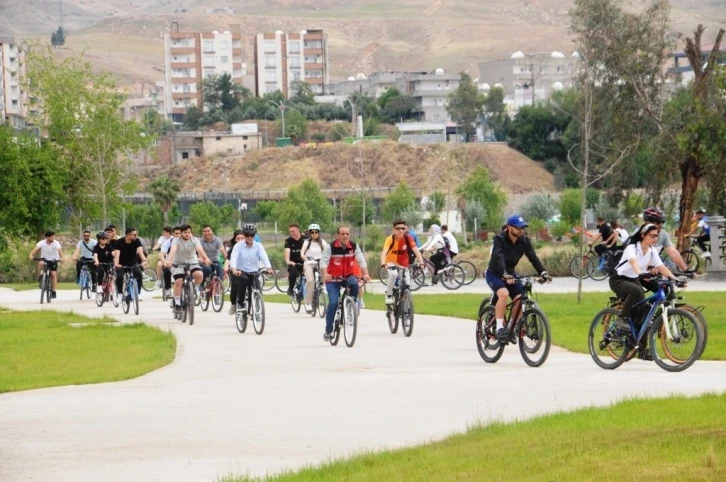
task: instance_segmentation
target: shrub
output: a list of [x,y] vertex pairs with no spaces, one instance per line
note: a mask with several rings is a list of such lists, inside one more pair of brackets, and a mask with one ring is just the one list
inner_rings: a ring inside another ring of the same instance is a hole
[[521,213],[531,224],[531,220],[537,218],[541,220],[548,220],[557,213],[558,205],[556,200],[549,193],[538,193],[529,197],[523,205],[521,209]]

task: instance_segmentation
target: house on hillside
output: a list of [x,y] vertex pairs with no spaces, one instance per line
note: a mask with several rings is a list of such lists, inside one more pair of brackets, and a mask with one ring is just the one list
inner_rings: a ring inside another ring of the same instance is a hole
[[249,151],[261,149],[262,145],[261,134],[256,130],[256,123],[254,131],[241,132],[237,133],[227,131],[223,132],[211,130],[206,132],[199,131],[191,132],[180,132],[175,134],[172,139],[175,163],[205,155],[242,156]]

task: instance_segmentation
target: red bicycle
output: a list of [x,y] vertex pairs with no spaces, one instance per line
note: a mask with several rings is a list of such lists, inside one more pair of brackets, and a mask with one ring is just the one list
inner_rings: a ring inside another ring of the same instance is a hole
[[98,307],[102,307],[104,303],[110,300],[113,303],[114,307],[119,307],[115,296],[116,288],[115,284],[116,274],[114,267],[112,263],[100,263],[100,265],[108,268],[103,282],[101,285],[102,289],[102,293],[96,293],[96,303]]
[[220,264],[217,262],[212,262],[212,271],[208,279],[202,284],[202,294],[200,302],[200,306],[203,311],[207,311],[210,301],[215,312],[219,312],[222,310],[224,303],[224,297],[225,289],[223,285],[223,280],[216,275],[216,268]]

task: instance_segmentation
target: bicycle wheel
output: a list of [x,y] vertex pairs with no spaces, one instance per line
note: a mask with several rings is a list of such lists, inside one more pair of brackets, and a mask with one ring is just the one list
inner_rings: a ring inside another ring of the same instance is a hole
[[519,337],[519,345],[520,353],[525,363],[531,367],[539,367],[546,361],[551,347],[551,334],[550,325],[546,316],[538,306],[530,306],[524,312],[519,324],[517,332]]
[[350,297],[345,298],[343,327],[345,342],[348,347],[352,347],[355,343],[357,332],[357,317],[358,319],[357,307],[354,298]]
[[396,316],[395,309],[393,305],[388,305],[386,315],[388,322],[390,332],[393,334],[397,333],[398,329],[399,322],[399,318]]
[[465,274],[465,278],[464,285],[468,285],[472,284],[477,277],[478,271],[475,265],[469,261],[463,260],[465,261],[458,261],[456,264],[464,270]]
[[[697,354],[697,358],[700,358],[705,350],[708,338],[708,329],[705,318],[700,310],[689,305],[675,306],[689,313],[700,326],[702,337],[702,344],[700,352]],[[661,324],[659,338],[664,352],[669,359],[675,363],[684,363],[688,360],[678,358],[678,354],[671,352],[668,345],[667,334],[665,327],[665,324]],[[658,312],[655,316],[662,316],[662,313]],[[687,336],[691,334],[687,332],[682,335]],[[675,327],[671,327],[671,331],[673,331]]]
[[212,278],[211,297],[212,306],[214,311],[218,313],[223,309],[225,298],[223,284],[221,279],[215,277]]
[[105,293],[96,293],[95,300],[96,303],[98,307],[102,307],[105,301]]
[[41,274],[41,280],[40,285],[41,291],[40,302],[41,306],[44,302],[46,295],[48,291],[47,283],[47,279],[48,277],[45,271]]
[[381,282],[384,286],[387,286],[388,277],[388,273],[389,271],[387,267],[381,267],[379,271],[379,278]]
[[706,348],[708,340],[708,326],[706,321],[705,316],[702,311],[702,307],[698,308],[688,305],[684,305],[677,308],[683,309],[693,316],[700,324],[703,337],[703,341],[701,353],[699,355],[699,359],[701,355],[702,355]]
[[680,253],[683,260],[689,269],[693,271],[697,273],[700,266],[700,261],[699,257],[691,248]]
[[587,265],[588,276],[596,281],[601,281],[605,279],[609,276],[605,269],[604,262],[601,256],[593,260],[589,263]]
[[581,256],[583,257],[578,256],[574,257],[570,262],[569,266],[569,270],[572,276],[578,279],[580,278],[585,279],[589,276],[588,269],[591,259],[586,255]]
[[49,273],[46,277],[45,283],[46,289],[45,287],[46,303],[50,304],[52,299],[52,279]]
[[79,276],[80,296],[80,300],[83,300],[83,296],[84,292],[87,288],[87,284],[86,282],[87,272],[86,270],[82,268]]
[[262,290],[266,292],[272,290],[275,286],[276,285],[275,280],[275,275],[273,274],[261,273],[262,279]]
[[318,314],[320,318],[324,318],[326,313],[328,304],[328,300],[327,293],[323,290],[321,290],[318,295],[317,308]]
[[116,297],[116,291],[115,276],[110,279],[109,283],[109,287],[107,291],[107,293],[112,302],[114,306],[114,307],[118,307],[119,304]]
[[275,276],[275,285],[281,293],[287,294],[289,287],[289,277],[288,268],[287,267],[278,271]]
[[495,306],[488,305],[484,309],[478,319],[476,327],[476,336],[477,348],[482,359],[488,363],[496,363],[501,357],[504,350],[504,346],[500,344],[496,337]]
[[615,369],[624,363],[630,350],[630,344],[628,340],[628,334],[616,327],[615,320],[619,315],[620,311],[612,308],[607,308],[597,313],[590,326],[588,338],[588,346],[590,354],[594,362],[603,369]]
[[293,291],[293,295],[290,299],[291,307],[295,313],[299,313],[301,306],[301,301],[298,295],[300,292],[300,279],[296,280],[296,285]]
[[156,287],[157,281],[158,280],[156,271],[152,268],[149,267],[144,270],[142,274],[142,287],[145,291],[150,292],[154,291]]
[[263,300],[262,295],[259,291],[253,291],[252,296],[252,308],[251,315],[255,332],[260,335],[264,332],[265,324],[265,309]]
[[340,336],[341,327],[342,321],[341,322],[342,312],[342,306],[339,300],[339,304],[336,311],[335,318],[333,326],[333,332],[329,343],[333,346],[337,346]]
[[414,305],[410,289],[404,289],[400,297],[401,321],[403,332],[406,337],[410,337],[412,333],[414,324]]
[[196,291],[194,283],[190,280],[186,285],[186,300],[187,298],[186,309],[187,314],[186,318],[190,326],[194,324],[194,308],[196,300],[195,299]]
[[[230,277],[228,274],[222,281],[224,293],[228,293],[230,290]],[[274,287],[274,275],[272,278],[272,284]]]
[[450,290],[455,290],[463,285],[466,277],[466,272],[465,274],[464,269],[457,265],[453,265],[446,268],[440,272],[440,276],[442,283],[444,287]]
[[200,285],[201,289],[201,295],[197,297],[201,300],[200,301],[199,306],[201,307],[202,311],[206,312],[208,308],[210,303],[211,293],[211,287],[209,293],[206,285],[211,282],[211,278],[206,281]]
[[200,306],[203,296],[200,291],[197,290],[196,287],[193,282],[190,282],[194,287],[193,291],[194,295],[194,305],[196,306]]
[[422,287],[425,283],[425,275],[423,271],[420,267],[413,267],[410,269],[411,287],[411,291],[416,291]]
[[671,338],[667,337],[662,316],[655,319],[649,333],[650,352],[655,363],[661,368],[670,372],[680,372],[690,367],[699,357],[702,351],[703,339],[700,323],[690,314],[686,311],[678,308],[668,309],[667,322],[671,332]]
[[[239,333],[243,333],[246,331],[247,323],[247,318],[246,313],[242,313],[239,309],[237,309],[235,313],[235,323]],[[238,308],[238,304],[237,307]]]
[[130,300],[128,291],[129,287],[128,279],[124,279],[124,283],[123,288],[121,301],[122,309],[126,315],[128,314],[130,309],[131,300]]
[[130,284],[131,298],[131,302],[133,305],[135,315],[139,315],[139,299],[138,286],[134,278]]

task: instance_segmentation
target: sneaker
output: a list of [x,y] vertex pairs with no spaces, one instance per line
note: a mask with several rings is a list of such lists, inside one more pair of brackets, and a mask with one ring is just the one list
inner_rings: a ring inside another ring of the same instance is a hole
[[323,337],[324,341],[329,342],[331,340],[332,336],[332,334],[327,332],[325,332]]
[[119,293],[117,293],[116,296],[116,304],[120,304],[122,300],[122,295]]
[[57,296],[56,292],[54,291],[52,291],[52,297],[54,300]]
[[386,305],[390,305],[394,303],[394,299],[393,296],[389,295],[386,295],[385,298],[385,303]]
[[711,257],[711,253],[707,251],[708,252],[703,252],[702,255],[703,258],[709,258]]
[[156,284],[154,289],[161,289],[163,286],[162,280],[157,280]]
[[358,300],[359,305],[360,309],[365,309],[365,304],[363,299],[362,298]]
[[432,285],[436,285],[438,283],[439,275],[434,275],[432,278]]
[[143,301],[143,295],[140,291],[137,296],[138,301]]
[[99,294],[103,294],[103,287],[99,285],[98,287],[97,285],[96,292]]
[[509,342],[509,337],[506,329],[505,328],[501,328],[497,330],[496,334],[497,340],[501,343]]
[[234,315],[236,312],[236,306],[233,304],[231,304],[228,312],[230,315]]
[[305,309],[307,313],[308,313],[312,312],[312,305],[308,303],[305,303]]
[[293,296],[293,288],[291,287],[290,286],[287,290],[287,295],[291,297]]

